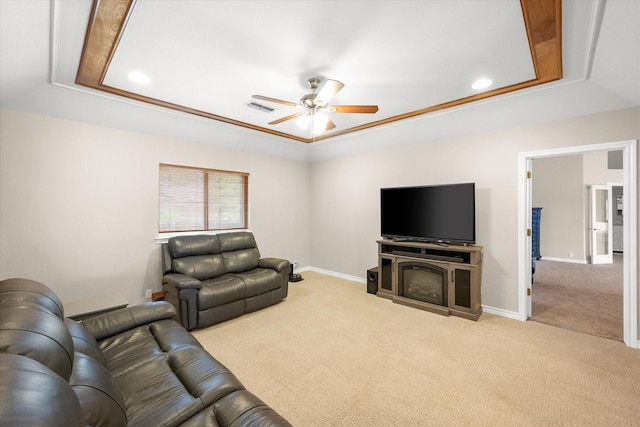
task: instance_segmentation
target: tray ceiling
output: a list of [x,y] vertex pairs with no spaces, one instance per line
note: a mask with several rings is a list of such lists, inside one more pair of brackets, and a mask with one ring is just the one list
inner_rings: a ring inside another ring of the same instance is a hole
[[[96,2],[87,24],[87,33],[82,35],[84,42],[76,83],[106,92],[307,143],[391,123],[562,78],[560,2],[509,1],[345,2],[300,1],[266,2],[224,1],[207,2],[193,1],[113,0]],[[379,105],[379,111],[374,114],[330,114],[336,128],[318,135],[299,128],[293,120],[275,125],[267,123],[296,112],[302,108],[252,99],[256,94],[294,102],[310,91],[306,84],[309,77],[340,80],[346,86],[332,99],[331,104]],[[494,84],[484,91],[470,87],[477,78],[490,78]],[[150,79],[147,84],[138,84],[127,78],[131,72],[141,72]],[[269,108],[269,112],[247,106],[252,100]]]

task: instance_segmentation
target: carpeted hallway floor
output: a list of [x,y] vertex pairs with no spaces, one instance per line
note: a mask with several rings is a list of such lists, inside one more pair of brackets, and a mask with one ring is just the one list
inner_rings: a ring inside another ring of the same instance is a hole
[[623,256],[616,253],[613,264],[603,265],[578,264],[553,261],[543,259],[536,261],[536,272],[534,276],[531,320],[576,331],[622,341],[623,337]]

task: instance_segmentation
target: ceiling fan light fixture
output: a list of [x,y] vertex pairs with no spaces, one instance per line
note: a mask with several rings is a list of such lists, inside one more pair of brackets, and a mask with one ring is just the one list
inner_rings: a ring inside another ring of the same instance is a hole
[[301,129],[305,130],[310,129],[311,133],[316,135],[321,133],[326,130],[329,119],[328,115],[324,112],[320,111],[310,111],[309,113],[301,116],[296,119],[296,123]]
[[[303,130],[309,132],[313,135],[318,135],[325,131],[329,131],[336,128],[336,124],[331,119],[328,113],[348,113],[371,114],[378,112],[378,105],[348,105],[328,106],[330,101],[345,85],[338,80],[327,79],[319,92],[316,92],[319,86],[320,78],[311,78],[307,81],[312,92],[303,96],[298,103],[273,98],[260,95],[252,95],[252,98],[284,105],[291,107],[298,107],[298,112],[294,113],[268,123],[270,125],[276,125],[291,120],[295,119],[296,124]],[[304,111],[300,111],[299,107],[303,107]],[[248,105],[252,106],[250,102]]]
[[493,81],[487,78],[480,78],[473,83],[472,86],[473,89],[478,90],[485,89],[489,87],[493,84]]
[[328,115],[323,112],[316,112],[312,117],[312,134],[319,134],[326,130],[329,119]]
[[306,130],[309,125],[310,121],[310,115],[308,114],[304,114],[306,115],[302,115],[296,119],[296,123],[302,130]]

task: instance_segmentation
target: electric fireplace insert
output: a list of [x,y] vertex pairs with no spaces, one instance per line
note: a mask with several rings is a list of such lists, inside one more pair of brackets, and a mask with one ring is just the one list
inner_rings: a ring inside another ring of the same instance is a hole
[[403,262],[398,264],[398,285],[399,295],[404,297],[442,306],[448,306],[448,270],[427,262],[413,261],[409,262]]

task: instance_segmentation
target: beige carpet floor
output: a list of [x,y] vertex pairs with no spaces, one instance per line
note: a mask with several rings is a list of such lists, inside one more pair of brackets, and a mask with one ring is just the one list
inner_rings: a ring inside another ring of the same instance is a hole
[[640,426],[640,351],[631,349],[620,342],[558,328],[535,322],[522,322],[486,313],[477,322],[454,317],[446,317],[400,305],[367,293],[364,285],[308,271],[303,273],[304,281],[290,284],[289,297],[278,305],[193,333],[206,349],[234,372],[244,385],[296,426]]
[[559,327],[612,339],[623,341],[623,255],[615,254],[613,264],[596,265],[567,263],[542,259],[536,262],[536,272],[534,276],[532,307],[532,320]]

